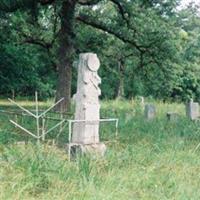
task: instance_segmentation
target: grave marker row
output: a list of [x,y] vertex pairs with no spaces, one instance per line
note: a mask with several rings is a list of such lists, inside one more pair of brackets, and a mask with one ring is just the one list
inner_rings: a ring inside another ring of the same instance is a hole
[[[189,119],[194,120],[198,120],[200,116],[199,109],[199,103],[197,102],[189,101],[191,102],[187,103],[185,107],[186,107],[186,115]],[[156,114],[156,108],[155,106],[151,104],[146,104],[148,105],[145,105],[144,115],[147,120],[151,120],[151,119],[155,118]],[[168,120],[173,121],[177,120],[178,116],[179,116],[178,113],[174,112],[167,112],[167,114],[166,115]]]

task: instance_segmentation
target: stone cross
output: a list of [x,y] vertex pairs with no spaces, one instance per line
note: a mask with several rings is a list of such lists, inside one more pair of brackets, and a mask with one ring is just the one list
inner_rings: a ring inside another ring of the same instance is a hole
[[90,53],[84,53],[79,56],[78,74],[77,89],[75,101],[76,106],[75,113],[75,120],[86,120],[83,122],[78,122],[73,125],[72,143],[75,143],[79,145],[79,149],[81,146],[81,151],[91,151],[96,150],[102,153],[105,151],[105,145],[101,143],[100,144],[99,133],[100,107],[99,96],[101,95],[101,91],[99,85],[101,82],[101,78],[99,77],[97,72],[100,66],[99,60],[96,54]]

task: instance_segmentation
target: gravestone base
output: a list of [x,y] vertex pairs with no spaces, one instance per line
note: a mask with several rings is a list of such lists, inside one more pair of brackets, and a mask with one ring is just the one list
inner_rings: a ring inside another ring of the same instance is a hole
[[75,143],[77,144],[73,143],[75,144],[71,144],[70,152],[70,156],[73,158],[75,158],[79,155],[90,155],[99,157],[100,156],[104,156],[106,151],[106,145],[104,143],[88,144],[81,144]]

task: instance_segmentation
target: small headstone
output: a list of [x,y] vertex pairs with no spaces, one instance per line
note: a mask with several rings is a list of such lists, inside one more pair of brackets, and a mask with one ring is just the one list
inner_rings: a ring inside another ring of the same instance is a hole
[[145,112],[145,118],[149,120],[154,118],[156,114],[156,110],[155,106],[151,104],[147,104],[146,106],[145,104],[145,109],[144,114]]
[[179,116],[178,113],[172,112],[167,112],[167,114],[166,115],[168,120],[171,121],[176,121],[177,120]]
[[77,69],[78,67],[78,61],[74,61],[72,65],[73,67]]
[[199,104],[196,102],[191,101],[187,104],[186,105],[186,115],[189,119],[193,120],[197,120],[199,116]]
[[134,113],[126,113],[125,116],[125,121],[126,123],[132,120],[132,119],[134,115]]

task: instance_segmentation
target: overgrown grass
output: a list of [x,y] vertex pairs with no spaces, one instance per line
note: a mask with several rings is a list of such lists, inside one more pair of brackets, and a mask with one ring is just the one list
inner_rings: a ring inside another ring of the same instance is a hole
[[[143,116],[143,112],[141,107],[137,101],[108,101],[102,102],[101,117],[117,117],[120,119],[119,128],[119,138],[114,138],[114,124],[108,124],[102,125],[101,132],[101,137],[107,146],[107,154],[102,158],[79,157],[77,161],[69,162],[64,148],[61,148],[47,144],[38,145],[33,142],[26,145],[15,144],[15,140],[29,140],[31,139],[21,135],[20,131],[8,123],[9,116],[0,116],[0,199],[21,199],[19,200],[40,199],[48,200],[54,199],[63,200],[67,199],[78,200],[108,200],[153,199],[173,199],[177,200],[192,199],[200,200],[200,149],[195,149],[200,141],[200,122],[190,122],[185,116],[184,105],[180,104],[164,104],[161,102],[152,102],[156,104],[157,112],[157,117],[151,121],[146,121]],[[180,114],[179,119],[174,122],[167,121],[165,113],[169,111],[175,111]],[[63,144],[67,142],[67,127],[59,137],[59,142]],[[9,109],[6,105],[1,103],[1,109]],[[29,119],[23,124],[32,126]],[[56,130],[49,138],[52,139],[56,134]]]

